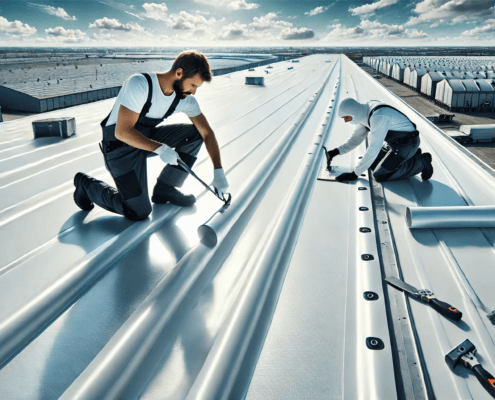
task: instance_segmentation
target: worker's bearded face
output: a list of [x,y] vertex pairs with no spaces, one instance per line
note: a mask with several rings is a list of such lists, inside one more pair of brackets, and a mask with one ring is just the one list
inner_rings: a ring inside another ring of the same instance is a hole
[[185,92],[184,89],[184,84],[183,86],[184,79],[176,79],[173,84],[173,88],[177,95],[180,99],[184,99],[189,95],[193,93],[189,92]]

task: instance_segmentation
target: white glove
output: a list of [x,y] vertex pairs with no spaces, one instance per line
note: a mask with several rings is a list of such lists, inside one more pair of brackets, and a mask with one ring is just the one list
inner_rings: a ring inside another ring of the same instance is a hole
[[178,155],[176,151],[168,146],[164,144],[156,149],[155,149],[154,153],[158,154],[163,162],[172,165],[178,165]]
[[229,186],[228,182],[225,175],[223,168],[217,168],[219,169],[214,169],[214,178],[212,184],[212,185],[218,194],[219,196],[224,197],[224,193],[225,193]]

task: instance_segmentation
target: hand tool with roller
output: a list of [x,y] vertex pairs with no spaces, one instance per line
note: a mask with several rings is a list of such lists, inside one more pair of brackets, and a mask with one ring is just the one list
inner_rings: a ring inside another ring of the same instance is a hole
[[495,378],[487,371],[483,368],[475,356],[476,348],[472,342],[468,339],[467,339],[452,350],[445,356],[445,361],[453,372],[456,365],[460,364],[467,368],[472,370],[477,379],[493,398],[495,398]]
[[386,278],[385,277],[385,281],[392,286],[400,290],[404,291],[408,293],[414,297],[423,301],[430,304],[435,310],[446,317],[455,321],[459,321],[462,317],[462,312],[445,302],[438,300],[433,294],[430,290],[424,290],[426,289],[419,290],[412,286],[397,278],[391,276]]
[[179,156],[177,160],[180,166],[187,172],[195,178],[207,189],[214,194],[214,195],[225,203],[225,207],[229,205],[231,201],[231,193],[226,193],[222,198],[216,190],[215,191],[207,184],[192,171],[182,160],[181,160]]

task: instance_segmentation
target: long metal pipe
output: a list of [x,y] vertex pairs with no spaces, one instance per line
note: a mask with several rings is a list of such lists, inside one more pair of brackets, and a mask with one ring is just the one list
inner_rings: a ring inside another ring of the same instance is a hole
[[454,207],[407,207],[405,216],[407,225],[410,229],[433,228],[478,228],[495,227],[495,206],[456,206]]

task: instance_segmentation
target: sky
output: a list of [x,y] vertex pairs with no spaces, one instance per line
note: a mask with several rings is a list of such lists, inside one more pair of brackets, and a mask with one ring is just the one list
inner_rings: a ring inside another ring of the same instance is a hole
[[332,1],[310,0],[176,0],[156,3],[133,0],[76,0],[42,1],[8,0],[0,2],[0,46],[65,46],[69,47],[122,46],[158,47],[171,46],[428,46],[495,46],[495,0],[336,0]]

